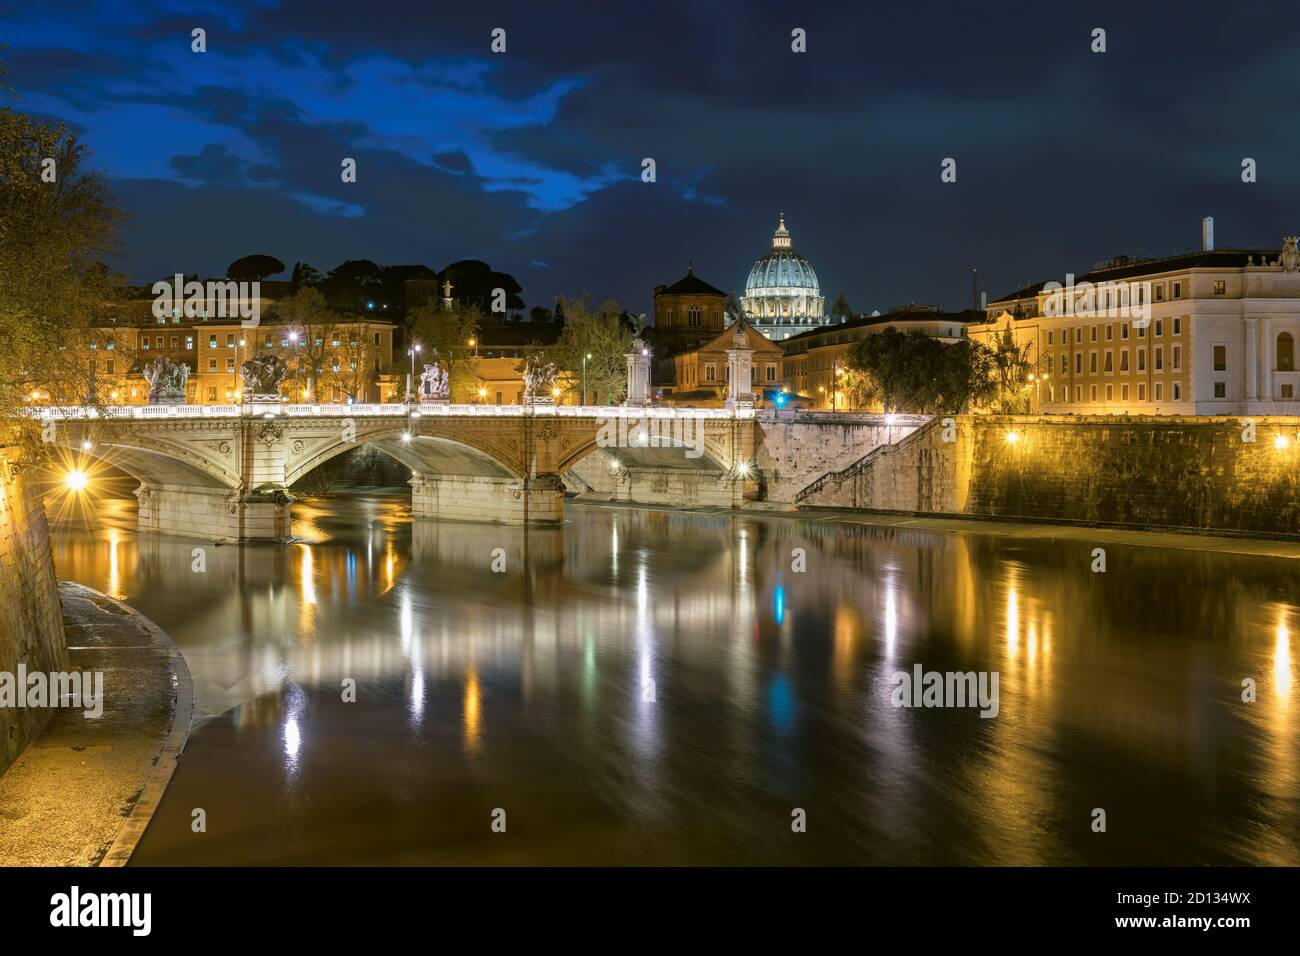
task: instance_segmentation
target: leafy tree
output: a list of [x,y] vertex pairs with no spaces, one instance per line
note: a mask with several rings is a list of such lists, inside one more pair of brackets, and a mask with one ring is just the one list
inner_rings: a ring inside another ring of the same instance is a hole
[[847,362],[849,370],[865,373],[878,387],[885,410],[921,413],[957,412],[967,405],[981,387],[981,380],[977,375],[976,348],[967,342],[946,344],[918,330],[902,333],[891,327],[866,336],[851,347]]
[[469,345],[470,340],[476,338],[485,318],[477,307],[457,301],[450,310],[442,309],[438,303],[429,302],[412,310],[408,317],[412,341],[420,346],[421,350],[416,357],[416,380],[412,384],[413,391],[417,386],[419,373],[423,364],[432,364],[435,360],[447,371],[451,398],[455,402],[470,402],[476,397],[478,386],[474,346]]
[[334,268],[320,284],[320,289],[333,307],[349,311],[365,311],[367,302],[380,288],[379,274],[381,268],[371,260],[346,260]]
[[288,355],[292,364],[291,373],[297,385],[319,401],[320,396],[317,386],[326,376],[333,363],[332,359],[339,330],[337,315],[329,308],[325,298],[318,289],[308,286],[277,302],[273,307],[275,317],[284,324],[291,342]]
[[469,259],[448,264],[437,276],[439,283],[449,279],[453,285],[452,295],[459,302],[477,307],[484,316],[494,321],[502,321],[506,315],[491,312],[497,288],[505,290],[505,306],[508,314],[524,309],[525,304],[520,295],[522,287],[514,277],[507,273],[494,271],[488,264],[479,260]]
[[321,281],[322,277],[318,270],[308,263],[300,261],[295,263],[291,273],[291,287],[295,292],[305,287],[317,285]]
[[991,392],[987,400],[992,409],[1003,414],[1022,414],[1028,412],[1031,404],[1031,383],[1029,377],[1033,371],[1033,363],[1031,358],[1032,346],[1028,341],[1022,345],[1017,342],[1009,320],[1001,330],[995,333],[989,346],[985,371],[990,386],[987,390]]
[[542,306],[533,306],[529,313],[529,321],[541,324],[545,323],[548,324],[553,322],[555,317],[553,311]]
[[238,281],[260,281],[270,276],[283,272],[286,268],[283,262],[272,256],[259,254],[246,256],[236,260],[227,267],[226,274],[227,278]]
[[607,405],[621,401],[626,393],[627,362],[626,355],[631,349],[634,334],[624,321],[624,314],[616,301],[608,300],[594,311],[589,311],[585,296],[565,302],[566,322],[557,342],[547,353],[561,372],[558,384],[568,393],[583,403],[584,356],[591,356],[585,363],[585,383],[587,400],[598,395]]
[[0,339],[4,344],[4,371],[0,375],[0,419],[6,421],[0,440],[22,442],[30,453],[43,447],[34,422],[16,418],[34,389],[51,402],[84,402],[94,389],[95,375],[89,344],[97,338],[96,328],[124,287],[124,279],[108,265],[120,252],[121,229],[126,222],[99,174],[83,169],[88,150],[68,127],[40,121],[6,107],[0,110]]

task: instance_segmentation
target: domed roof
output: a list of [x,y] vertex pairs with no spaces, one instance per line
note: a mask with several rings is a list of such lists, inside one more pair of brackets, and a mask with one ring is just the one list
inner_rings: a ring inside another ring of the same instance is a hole
[[778,227],[774,234],[771,250],[755,262],[746,282],[746,295],[753,295],[776,289],[792,289],[805,290],[814,294],[819,293],[819,284],[811,263],[793,249],[790,236],[781,213]]

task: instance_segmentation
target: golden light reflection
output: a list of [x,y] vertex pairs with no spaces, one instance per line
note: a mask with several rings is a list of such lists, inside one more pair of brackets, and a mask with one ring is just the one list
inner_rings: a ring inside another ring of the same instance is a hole
[[834,680],[838,684],[847,685],[853,677],[853,666],[860,627],[860,621],[854,608],[846,604],[842,604],[837,607],[834,624],[833,655],[832,667]]
[[481,693],[476,671],[472,665],[467,673],[463,701],[463,725],[464,747],[467,754],[476,755],[479,750],[481,739]]
[[1275,643],[1273,661],[1273,671],[1275,691],[1279,700],[1291,697],[1293,687],[1292,663],[1288,628],[1284,611],[1280,611],[1275,634]]
[[1008,657],[1013,660],[1018,656],[1019,644],[1019,603],[1017,589],[1013,586],[1008,589],[1006,620],[1007,618],[1006,633]]
[[122,601],[126,595],[121,591],[120,571],[118,549],[122,539],[116,529],[110,529],[108,536],[109,557],[108,580],[108,592],[111,597]]

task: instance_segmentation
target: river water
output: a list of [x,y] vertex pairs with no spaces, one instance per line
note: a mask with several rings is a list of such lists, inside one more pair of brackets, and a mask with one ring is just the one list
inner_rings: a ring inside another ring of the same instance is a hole
[[[176,775],[132,862],[139,864],[769,864],[1300,864],[1300,715],[1293,648],[1300,634],[1300,561],[1192,550],[1108,544],[1105,573],[1094,572],[1093,542],[908,530],[821,517],[801,519],[572,506],[562,529],[533,530],[410,519],[404,496],[372,493],[295,504],[294,545],[237,547],[135,533],[133,502],[106,500],[92,523],[59,522],[54,538],[58,574],[121,597],[164,628],[183,650],[195,683],[196,721]],[[895,707],[893,673],[923,670],[998,673],[998,716],[970,707]],[[1245,679],[1255,681],[1256,701],[1241,701]],[[190,825],[201,808],[207,832]]]

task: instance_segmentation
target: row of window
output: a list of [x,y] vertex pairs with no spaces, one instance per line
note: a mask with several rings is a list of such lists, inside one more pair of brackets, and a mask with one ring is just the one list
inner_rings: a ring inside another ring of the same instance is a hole
[[[1114,373],[1114,350],[1105,350],[1100,353],[1095,350],[1089,352],[1089,364],[1088,373]],[[1153,368],[1156,372],[1164,370],[1164,350],[1162,346],[1156,346],[1153,351],[1154,363]],[[1136,371],[1143,372],[1147,370],[1147,351],[1144,347],[1136,350]],[[1171,369],[1182,370],[1182,346],[1172,346]],[[1129,349],[1121,349],[1118,372],[1130,372]],[[1069,353],[1059,353],[1060,374],[1065,375],[1069,373]],[[1083,352],[1074,352],[1074,374],[1083,374]],[[1221,351],[1224,346],[1215,346],[1215,370],[1223,370]],[[1099,371],[1098,363],[1099,353],[1102,358],[1102,365]]]
[[[1105,341],[1112,341],[1115,325],[1119,325],[1121,341],[1130,338],[1130,322],[1089,326],[1089,342],[1098,342],[1098,329],[1103,328]],[[1153,337],[1162,337],[1164,333],[1164,319],[1153,319]],[[1176,336],[1181,334],[1182,326],[1182,317],[1172,317],[1172,334]],[[1075,326],[1074,331],[1074,341],[1082,344],[1083,326]],[[1061,344],[1068,344],[1070,328],[1061,329]],[[1048,330],[1048,345],[1055,344],[1055,330]],[[1138,338],[1146,338],[1146,326],[1137,327]]]
[[[1104,392],[1098,390],[1102,387],[1095,384],[1088,386],[1088,402],[1095,403],[1099,400],[1099,395],[1104,394],[1106,403],[1115,401],[1115,384],[1104,384]],[[1164,383],[1156,382],[1152,386],[1152,400],[1156,402],[1164,400]],[[1147,402],[1147,383],[1136,383],[1136,401]],[[1125,383],[1118,386],[1120,402],[1130,401],[1130,385]],[[1062,386],[1059,391],[1059,401],[1064,404],[1069,404],[1071,400],[1070,386]],[[1083,385],[1073,385],[1073,403],[1083,403]],[[1180,402],[1182,395],[1181,383],[1173,382],[1171,390],[1172,400]],[[1049,401],[1058,401],[1058,389],[1052,385],[1049,389]],[[1216,383],[1216,387],[1224,383]]]
[[[161,335],[151,337],[142,335],[140,342],[141,350],[160,350],[164,348],[165,337]],[[233,332],[226,335],[225,347],[234,348],[245,344],[245,340],[241,338],[237,340]],[[184,340],[184,349],[191,352],[194,348],[194,335],[185,335]],[[295,344],[287,334],[280,336],[280,348],[287,348]],[[208,348],[213,349],[219,348],[218,335],[212,333],[208,338]],[[170,350],[179,350],[180,336],[172,335],[170,339]],[[271,348],[273,344],[271,335],[262,338],[262,348]],[[374,331],[372,345],[381,346],[381,333]],[[332,347],[339,347],[342,341],[338,335],[332,335],[331,340]],[[315,344],[318,348],[324,344],[323,337],[315,337]],[[116,344],[111,340],[104,346],[108,350],[113,350]],[[358,343],[357,338],[350,338],[349,345],[355,347]],[[93,351],[98,348],[97,343],[92,343],[90,347]]]

